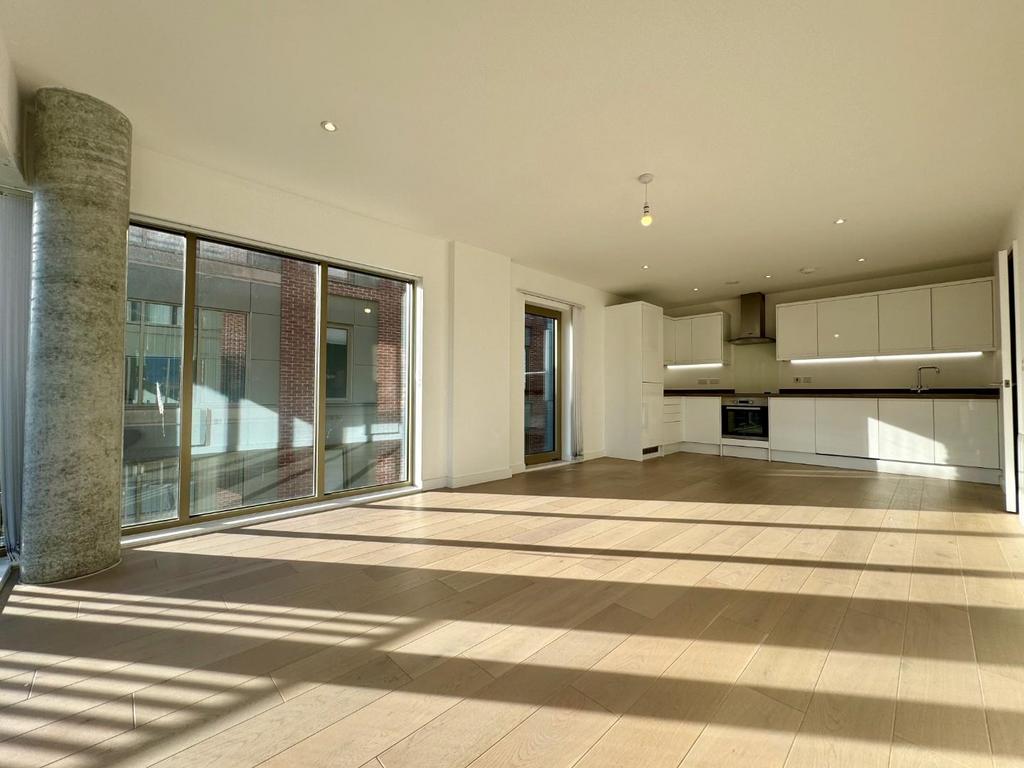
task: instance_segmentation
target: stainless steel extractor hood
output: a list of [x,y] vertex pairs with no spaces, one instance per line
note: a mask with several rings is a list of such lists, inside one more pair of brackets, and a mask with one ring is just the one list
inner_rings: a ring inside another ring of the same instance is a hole
[[739,345],[773,343],[775,339],[765,335],[765,298],[763,293],[747,293],[740,297],[741,304],[740,321],[740,332],[737,337],[729,339],[730,343]]

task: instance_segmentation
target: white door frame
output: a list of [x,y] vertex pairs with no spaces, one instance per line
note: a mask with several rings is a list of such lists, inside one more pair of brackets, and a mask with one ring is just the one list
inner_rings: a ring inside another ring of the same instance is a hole
[[1014,446],[1016,438],[1016,427],[1013,417],[1013,390],[1011,386],[1014,362],[1012,358],[1011,335],[1015,319],[1011,314],[1010,290],[1009,251],[1001,249],[996,256],[996,280],[998,295],[998,309],[1000,349],[1000,387],[1001,445],[1003,473],[1002,484],[1004,495],[1004,507],[1006,511],[1015,511],[1017,507],[1017,470],[1014,460]]

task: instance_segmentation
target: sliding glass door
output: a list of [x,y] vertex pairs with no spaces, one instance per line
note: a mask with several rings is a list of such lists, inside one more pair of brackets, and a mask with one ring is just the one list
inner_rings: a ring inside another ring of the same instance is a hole
[[317,264],[199,239],[195,296],[196,342],[192,392],[191,515],[195,515],[314,496],[314,464],[317,334]]
[[122,524],[127,526],[178,519],[180,481],[181,385],[184,331],[183,322],[186,239],[180,235],[131,226],[128,242],[127,277],[127,300],[125,310],[125,343],[122,494]]
[[408,438],[409,322],[412,291],[409,282],[331,267],[327,269],[325,383],[325,468],[324,485],[327,493],[394,484],[408,478]]
[[561,459],[561,390],[560,383],[561,371],[560,348],[561,312],[543,307],[527,305],[525,314],[524,385],[524,460],[527,465]]
[[126,309],[125,423],[123,524],[156,526],[184,522],[199,516],[225,514],[409,482],[412,284],[406,281],[331,266],[315,261],[134,225],[129,234],[129,299]]

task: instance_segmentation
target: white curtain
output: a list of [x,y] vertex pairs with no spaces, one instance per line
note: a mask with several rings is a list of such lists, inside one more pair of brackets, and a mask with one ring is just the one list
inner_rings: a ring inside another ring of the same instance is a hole
[[583,419],[582,396],[584,332],[583,313],[582,307],[574,305],[571,308],[571,372],[572,376],[571,415],[571,447],[573,459],[583,458]]
[[19,549],[23,454],[25,390],[27,355],[28,325],[31,281],[31,245],[32,203],[30,197],[0,191],[0,486],[3,517],[3,540],[9,554],[16,554]]

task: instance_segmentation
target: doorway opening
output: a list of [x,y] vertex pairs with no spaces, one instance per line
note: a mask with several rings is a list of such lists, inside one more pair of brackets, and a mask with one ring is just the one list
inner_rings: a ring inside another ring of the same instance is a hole
[[524,352],[524,459],[526,466],[560,460],[562,456],[562,348],[561,341],[562,312],[550,308],[527,304],[525,308]]

